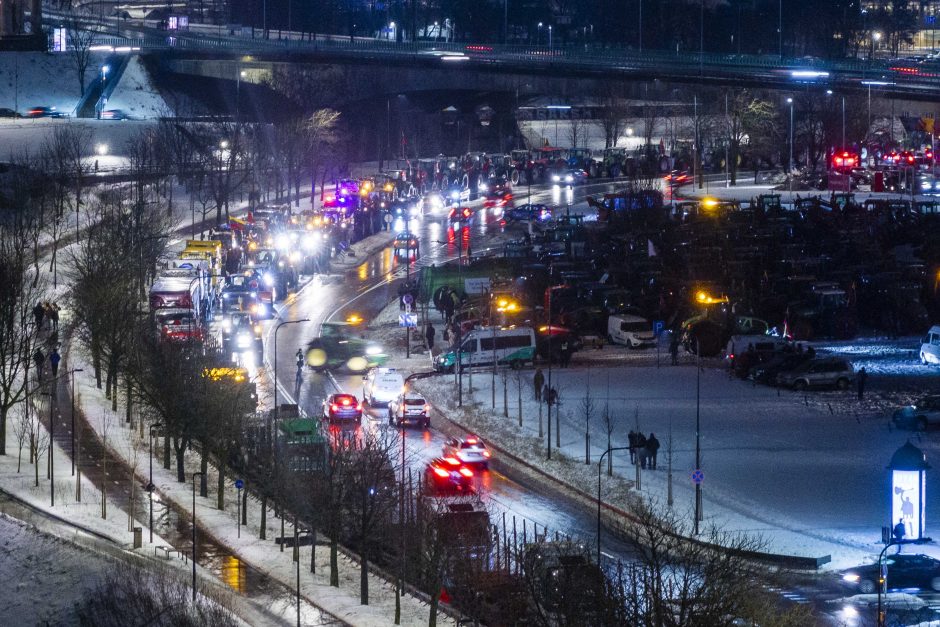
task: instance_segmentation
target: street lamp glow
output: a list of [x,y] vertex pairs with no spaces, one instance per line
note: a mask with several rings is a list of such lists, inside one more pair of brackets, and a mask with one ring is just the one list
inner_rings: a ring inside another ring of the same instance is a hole
[[873,34],[873,38],[876,43],[882,39],[882,33],[876,30]]
[[786,100],[786,101],[788,104],[792,104],[793,102],[793,101],[792,97],[788,97]]
[[223,150],[228,148],[229,146],[229,144],[227,140],[222,140],[220,143],[220,148],[223,149]]
[[101,143],[96,145],[96,152],[99,156],[103,156],[108,154],[109,148],[107,144]]

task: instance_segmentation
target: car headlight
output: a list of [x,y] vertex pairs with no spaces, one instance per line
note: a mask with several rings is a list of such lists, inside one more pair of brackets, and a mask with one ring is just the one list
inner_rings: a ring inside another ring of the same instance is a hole
[[569,182],[569,183],[573,181],[573,176],[569,175],[566,175],[565,178],[565,182]]
[[291,251],[289,259],[293,262],[297,262],[299,261],[301,257],[301,253],[298,251]]
[[263,276],[263,280],[266,285],[269,286],[273,286],[274,282],[274,277],[269,273],[265,273]]
[[557,175],[552,175],[552,181],[555,182],[560,182],[561,178],[560,176],[556,174]]
[[239,334],[237,338],[237,347],[242,348],[248,348],[251,344],[251,338],[246,334]]
[[285,235],[279,235],[276,240],[276,247],[280,249],[285,249],[289,248],[290,244],[290,238]]
[[366,355],[371,356],[379,355],[382,350],[380,346],[375,345],[371,345],[366,348],[365,353]]
[[317,237],[313,234],[308,234],[303,241],[303,245],[304,249],[308,250],[312,250],[316,248],[317,244]]
[[853,574],[849,573],[851,574],[846,574],[842,576],[843,581],[851,583],[856,583],[860,580],[860,576],[857,574]]

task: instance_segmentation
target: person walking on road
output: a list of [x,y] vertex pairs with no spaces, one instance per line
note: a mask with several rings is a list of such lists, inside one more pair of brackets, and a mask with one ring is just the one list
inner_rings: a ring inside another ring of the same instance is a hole
[[53,331],[56,332],[58,331],[59,316],[60,307],[55,303],[51,303],[48,308],[47,315],[51,322]]
[[52,376],[53,378],[57,377],[58,367],[61,360],[61,357],[56,347],[53,349],[49,356],[49,360],[51,368]]
[[545,378],[541,369],[538,367],[533,377],[533,381],[534,391],[535,400],[540,403],[542,402],[542,388],[545,382]]
[[636,448],[637,440],[637,434],[635,431],[631,430],[628,435],[628,440],[630,459],[631,464],[636,464],[636,458],[637,452]]
[[429,351],[433,353],[436,331],[432,324],[429,321],[425,330],[425,336],[427,344]]
[[37,330],[41,328],[44,316],[45,316],[45,309],[42,304],[37,302],[36,306],[32,310]]
[[862,367],[858,374],[857,381],[857,396],[859,401],[863,400],[865,388],[868,376],[867,372],[865,367]]
[[678,364],[678,353],[679,343],[677,335],[674,330],[670,335],[671,335],[669,350],[672,365],[674,366]]
[[647,445],[647,439],[643,434],[638,432],[636,435],[636,448],[638,460],[643,470],[647,467],[647,453],[646,449]]
[[650,469],[656,470],[657,466],[657,457],[660,444],[654,433],[651,433],[647,441],[646,447],[648,452],[648,461]]
[[42,379],[43,368],[45,357],[41,350],[37,348],[33,355],[33,360],[36,368],[37,374],[37,381],[41,381]]

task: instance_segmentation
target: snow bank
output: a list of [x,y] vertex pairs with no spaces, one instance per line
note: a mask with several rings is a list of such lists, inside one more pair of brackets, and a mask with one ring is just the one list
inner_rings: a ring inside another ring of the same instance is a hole
[[110,98],[107,104],[107,109],[119,109],[136,119],[149,119],[172,114],[166,102],[152,83],[149,74],[137,54],[128,59],[128,64]]
[[[0,55],[0,107],[14,109],[24,115],[32,106],[51,106],[63,113],[71,115],[81,96],[74,58],[70,53],[7,52]],[[96,73],[106,56],[99,53],[91,53],[90,59],[85,78],[86,87],[97,77]],[[3,123],[13,121],[4,119]]]

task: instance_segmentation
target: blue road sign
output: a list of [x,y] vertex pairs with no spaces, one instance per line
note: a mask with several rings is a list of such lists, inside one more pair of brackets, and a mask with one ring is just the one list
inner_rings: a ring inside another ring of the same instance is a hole
[[691,478],[693,482],[697,485],[701,484],[704,479],[704,474],[702,470],[697,469],[691,473]]
[[244,485],[244,484],[243,480],[239,479],[238,478],[235,482],[235,487],[239,490],[243,489]]

